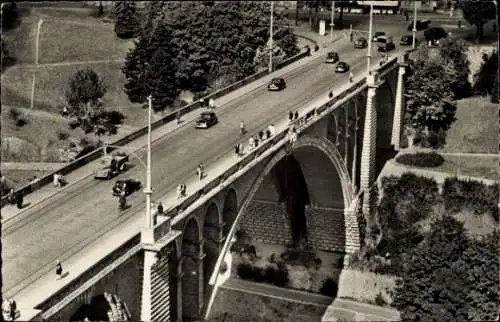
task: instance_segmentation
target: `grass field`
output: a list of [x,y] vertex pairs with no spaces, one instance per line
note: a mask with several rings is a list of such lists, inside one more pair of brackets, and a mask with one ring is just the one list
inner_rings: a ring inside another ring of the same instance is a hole
[[10,56],[15,57],[16,61],[16,64],[35,64],[35,43],[37,23],[36,19],[27,19],[23,18],[21,23],[17,28],[10,30],[2,31],[2,37],[5,37],[7,50]]
[[465,156],[451,156],[447,155],[442,157],[446,160],[441,166],[430,169],[432,170],[446,172],[454,175],[459,174],[459,175],[479,177],[494,180],[500,180],[498,169],[500,158],[498,157],[487,157]]
[[457,104],[456,120],[447,133],[446,140],[446,145],[439,151],[446,152],[481,153],[498,153],[498,135],[499,131],[498,114],[498,105],[490,102],[488,97],[473,97],[458,101]]
[[51,173],[51,171],[35,170],[2,170],[2,173],[7,179],[8,186],[16,189],[20,188],[32,181],[34,177],[41,178]]
[[91,23],[86,24],[76,23],[65,21],[50,20],[43,22],[40,34],[40,43],[39,64],[66,62],[102,60],[113,60],[124,59],[126,54],[133,44],[133,40],[122,40],[116,37],[113,28],[113,24]]
[[295,303],[257,295],[245,293],[239,291],[220,288],[215,302],[212,308],[210,321],[222,321],[225,312],[226,314],[225,321],[283,321],[306,322],[319,322],[327,307],[325,307]]

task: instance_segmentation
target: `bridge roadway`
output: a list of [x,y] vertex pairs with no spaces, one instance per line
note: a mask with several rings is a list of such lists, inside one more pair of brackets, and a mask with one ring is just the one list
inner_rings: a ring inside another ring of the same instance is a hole
[[[64,259],[79,252],[79,250],[121,223],[133,217],[137,217],[144,206],[144,194],[140,191],[136,192],[128,198],[128,202],[133,206],[123,213],[119,213],[117,199],[111,195],[111,189],[116,179],[135,178],[144,182],[144,170],[137,160],[131,159],[132,168],[112,181],[100,181],[88,178],[77,183],[53,197],[35,205],[12,220],[2,226],[3,262],[2,272],[4,287],[3,291],[12,296],[31,283],[54,269],[56,259]],[[244,120],[250,133],[254,134],[272,123],[287,117],[288,110],[295,111],[331,89],[344,84],[348,81],[348,74],[335,74],[333,65],[325,65],[323,55],[286,74],[287,88],[280,92],[270,92],[263,86],[247,93],[217,108],[220,123],[208,130],[194,130],[192,122],[182,126],[153,143],[152,164],[152,185],[154,189],[153,200],[173,190],[188,178],[194,176],[197,165],[201,162],[209,164],[215,161],[230,150],[240,141],[239,132],[239,121]],[[352,45],[344,41],[334,49],[339,52],[341,60],[348,62],[354,75],[364,74],[366,67],[366,50],[354,50]],[[145,154],[143,150],[138,155],[145,161]],[[373,57],[378,57],[374,47]]]

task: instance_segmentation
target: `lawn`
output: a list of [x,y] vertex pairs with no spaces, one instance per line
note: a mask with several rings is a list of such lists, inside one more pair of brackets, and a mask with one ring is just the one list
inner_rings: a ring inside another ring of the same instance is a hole
[[[30,113],[29,110],[19,109],[21,113],[20,117],[27,120],[27,124],[22,127],[17,127],[10,115],[10,108],[5,110],[1,114],[2,144],[2,161],[7,162],[55,162],[60,161],[57,157],[57,150],[62,147],[67,145],[70,140],[78,142],[81,138],[85,136],[81,129],[70,130],[68,126],[68,121],[62,118],[40,115],[40,113]],[[66,133],[70,136],[64,140],[59,140],[58,133],[62,131]]]
[[484,153],[498,153],[498,135],[499,131],[498,116],[498,105],[490,102],[488,97],[473,97],[458,101],[457,104],[456,120],[447,132],[446,143],[440,152]]
[[126,54],[133,44],[133,40],[122,40],[116,37],[113,28],[113,24],[72,22],[55,20],[43,21],[40,34],[40,43],[39,64],[66,62],[103,60],[120,60],[124,59]]
[[499,173],[498,173],[500,157],[489,157],[467,156],[451,156],[447,155],[443,156],[446,161],[440,166],[429,170],[441,171],[455,175],[458,173],[458,175],[471,176],[484,178],[492,180],[499,180]]
[[35,170],[2,170],[2,174],[6,177],[8,185],[16,190],[22,187],[32,181],[34,177],[41,178],[51,173],[51,171]]
[[20,25],[11,30],[2,31],[2,37],[5,37],[7,50],[10,56],[16,59],[16,64],[34,64],[35,60],[35,42],[37,23],[36,19],[23,18]]
[[226,312],[225,321],[282,321],[309,322],[320,321],[327,307],[325,307],[295,303],[257,295],[242,292],[234,290],[230,290],[222,288],[219,289],[218,294],[212,308],[210,321],[222,321],[223,317]]

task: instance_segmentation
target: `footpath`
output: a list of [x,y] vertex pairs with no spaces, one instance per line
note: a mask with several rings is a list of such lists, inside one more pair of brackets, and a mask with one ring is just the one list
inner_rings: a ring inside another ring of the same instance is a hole
[[367,304],[345,299],[334,298],[308,292],[278,287],[266,284],[253,282],[231,278],[219,287],[226,289],[239,291],[286,301],[322,306],[328,306],[322,320],[323,322],[340,320],[357,321],[398,321],[400,316],[397,310],[390,308]]

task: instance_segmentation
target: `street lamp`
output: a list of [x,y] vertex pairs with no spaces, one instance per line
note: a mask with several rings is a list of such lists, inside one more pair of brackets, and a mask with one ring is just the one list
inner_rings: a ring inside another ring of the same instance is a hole
[[334,22],[335,3],[335,1],[332,0],[331,11],[331,22],[330,26],[331,26],[330,30],[330,34],[331,42],[333,42],[333,38]]
[[415,0],[414,7],[414,14],[413,27],[412,34],[413,32],[412,49],[416,48],[415,47],[416,43],[416,36],[417,28],[416,30],[417,18],[417,3]]
[[148,134],[147,141],[148,139],[147,148],[147,152],[146,175],[146,186],[144,190],[146,197],[146,220],[144,232],[142,236],[143,242],[151,243],[154,242],[153,237],[153,224],[151,204],[151,196],[152,192],[151,185],[151,145],[152,139],[151,130],[152,108],[152,97],[150,94],[148,97]]
[[367,72],[370,73],[371,65],[371,51],[372,35],[373,15],[373,4],[374,3],[370,4],[370,15],[369,26],[368,47],[367,52],[368,50],[367,57]]
[[273,15],[274,5],[272,0],[271,0],[270,19],[270,29],[269,52],[269,59],[268,72],[271,73],[272,73],[273,69],[273,58],[272,54],[273,48]]

